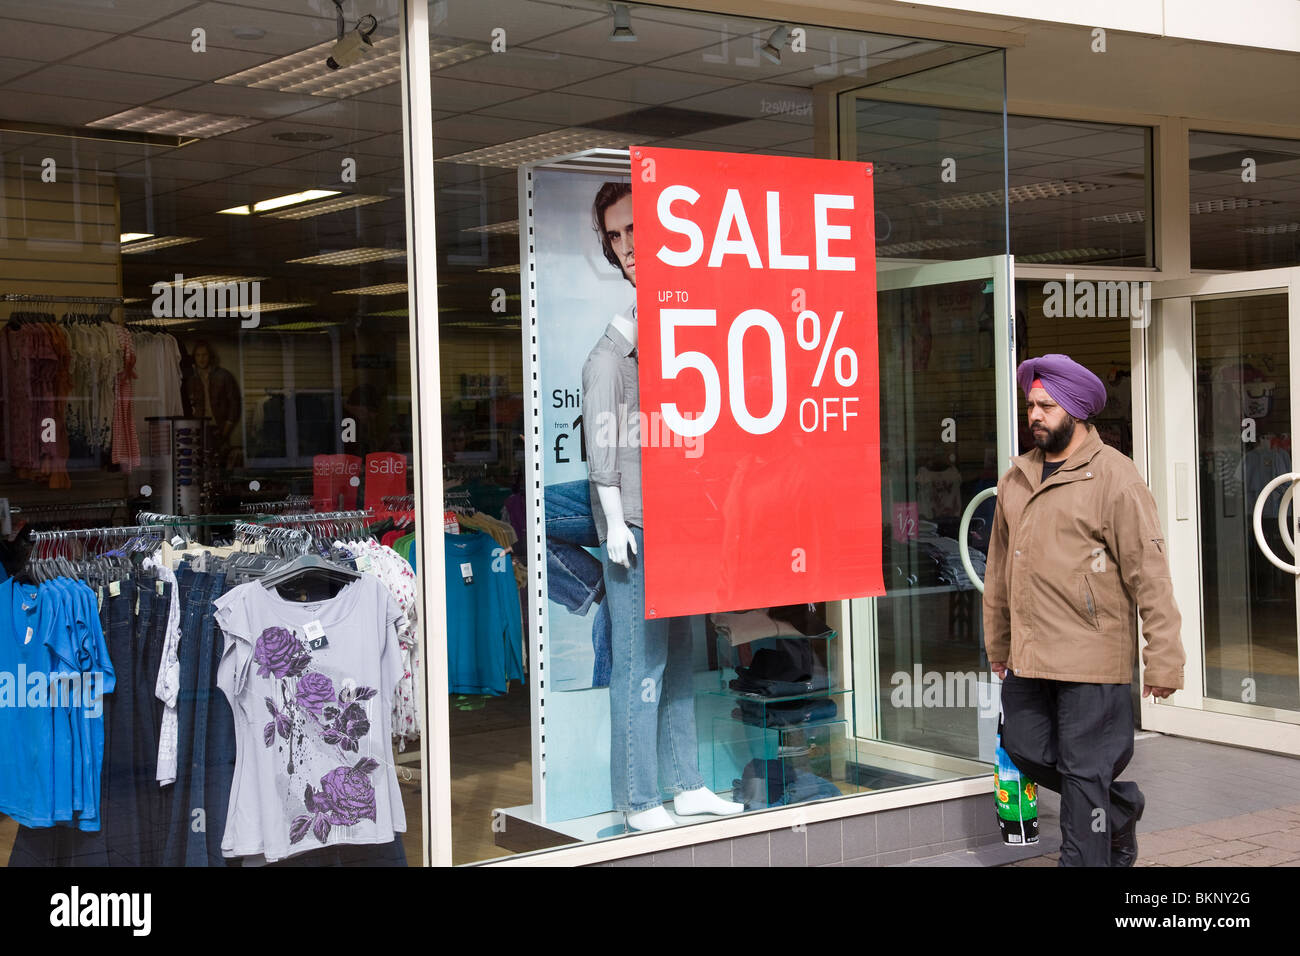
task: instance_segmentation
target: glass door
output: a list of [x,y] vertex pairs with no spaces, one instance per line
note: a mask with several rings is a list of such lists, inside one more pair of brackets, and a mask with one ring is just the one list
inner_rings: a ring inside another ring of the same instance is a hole
[[886,597],[850,602],[857,697],[859,749],[944,771],[958,771],[960,762],[992,760],[997,698],[984,650],[980,588],[994,503],[990,492],[1015,449],[1010,256],[993,257],[883,271],[879,274],[878,321],[880,347],[883,544]]
[[1291,503],[1300,472],[1292,462],[1293,397],[1300,372],[1300,268],[1190,279],[1156,286],[1157,307],[1154,324],[1152,416],[1152,488],[1164,492],[1170,528],[1170,554],[1188,659],[1186,689],[1160,705],[1143,704],[1143,727],[1300,754],[1300,631],[1297,616],[1296,512]]

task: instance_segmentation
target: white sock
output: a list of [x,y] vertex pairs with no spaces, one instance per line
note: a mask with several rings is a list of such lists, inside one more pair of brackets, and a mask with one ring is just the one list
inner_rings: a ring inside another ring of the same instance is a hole
[[674,811],[679,815],[684,816],[704,814],[727,815],[742,812],[743,804],[732,802],[719,797],[706,787],[701,787],[694,790],[678,793],[674,798]]
[[644,831],[665,828],[675,826],[675,822],[662,805],[644,811],[628,814],[626,819],[627,825],[631,830]]

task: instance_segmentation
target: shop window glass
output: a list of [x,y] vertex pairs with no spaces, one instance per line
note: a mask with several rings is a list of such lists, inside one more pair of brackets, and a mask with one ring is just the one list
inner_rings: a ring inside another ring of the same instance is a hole
[[[20,56],[6,60],[0,142],[4,258],[0,270],[0,453],[5,608],[23,607],[41,641],[24,642],[19,620],[5,616],[0,672],[55,673],[76,641],[75,695],[55,711],[55,739],[34,737],[21,722],[35,712],[0,706],[0,862],[12,865],[420,865],[423,855],[417,683],[422,642],[411,564],[390,547],[414,516],[401,70],[396,69],[402,3],[380,0],[347,9],[345,29],[369,35],[359,61],[326,66],[337,39],[333,5],[6,3],[0,22]],[[42,770],[17,755],[20,744],[50,758]]]
[[[909,228],[948,193],[938,188],[942,148],[926,141],[938,130],[976,193],[1003,188],[1003,55],[981,48],[638,5],[626,25],[607,6],[455,1],[431,7],[445,505],[461,534],[447,535],[453,861],[463,863],[630,832],[611,792],[608,639],[613,628],[597,541],[562,535],[560,525],[594,525],[592,498],[583,463],[581,365],[604,327],[592,314],[628,308],[635,297],[592,226],[599,187],[628,182],[628,146],[644,146],[797,157],[830,156],[843,94],[863,90],[856,144],[844,157],[876,162],[879,173],[894,169],[887,150],[914,143],[913,163],[933,163],[933,181],[877,186],[877,209],[897,200],[897,218]],[[690,756],[707,791],[748,811],[959,776],[982,769],[974,706],[953,715],[953,739],[908,735],[865,715],[877,705],[855,674],[877,664],[865,626],[849,640],[848,602],[831,602],[805,610],[817,633],[783,647],[733,645],[725,616],[699,615],[688,621],[675,647],[688,658],[695,723]],[[797,719],[738,696],[730,684],[748,669],[757,648],[793,655],[822,682]],[[1006,253],[1005,207],[999,194],[967,216],[943,212],[969,226],[973,240],[938,254],[948,260]],[[529,529],[530,453],[535,440],[547,464],[543,511],[551,537],[544,557],[549,591],[538,595]],[[882,392],[896,385],[893,328],[906,329],[906,314],[881,305]],[[467,598],[490,571],[493,548],[510,553],[520,588]],[[520,166],[581,153],[569,173],[538,171],[531,196],[521,194]],[[895,742],[960,755],[936,771],[933,760],[885,759]],[[562,322],[553,309],[534,338],[529,310],[533,295],[574,302]],[[897,458],[919,461],[916,434],[891,434]],[[983,282],[964,300],[973,350]],[[959,371],[957,349],[936,348],[933,370]],[[962,666],[979,666],[978,637],[967,630]],[[889,666],[910,671],[923,652],[909,646]],[[540,389],[536,437],[525,420],[535,387]],[[551,360],[571,363],[569,379],[547,379]],[[531,379],[532,349],[541,352],[541,385]],[[483,568],[459,554],[483,543]],[[552,263],[545,272],[529,273],[529,243],[538,263]],[[482,621],[506,637],[479,641]],[[537,601],[547,605],[547,627],[538,630]],[[719,818],[682,814],[679,825]],[[882,421],[900,407],[882,400]],[[976,473],[985,462],[972,437]],[[947,108],[960,87],[962,109]]]
[[1295,266],[1300,263],[1300,141],[1199,131],[1189,133],[1190,221],[1191,263],[1194,269],[1236,271]]

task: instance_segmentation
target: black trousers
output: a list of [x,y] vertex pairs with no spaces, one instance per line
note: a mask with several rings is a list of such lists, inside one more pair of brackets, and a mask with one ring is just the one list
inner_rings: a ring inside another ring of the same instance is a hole
[[1036,783],[1060,794],[1061,866],[1110,866],[1110,835],[1130,825],[1144,799],[1136,783],[1116,781],[1133,755],[1133,717],[1130,685],[1071,682],[1015,677],[1008,671],[1001,692],[1004,721],[1002,745],[1018,768]]

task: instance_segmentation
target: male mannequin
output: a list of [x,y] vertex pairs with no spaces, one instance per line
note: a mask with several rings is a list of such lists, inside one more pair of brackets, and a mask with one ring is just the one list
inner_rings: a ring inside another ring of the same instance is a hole
[[[689,618],[645,620],[640,471],[636,353],[637,330],[635,305],[630,316],[615,315],[585,362],[582,373],[583,412],[594,517],[602,541],[606,596],[611,618],[611,779],[615,808],[626,813],[629,829],[646,831],[674,825],[662,803],[660,783],[674,794],[674,811],[680,815],[737,813],[744,805],[723,800],[709,790],[698,771]],[[623,183],[604,183],[596,197],[592,216],[606,257],[635,286],[631,186]]]

